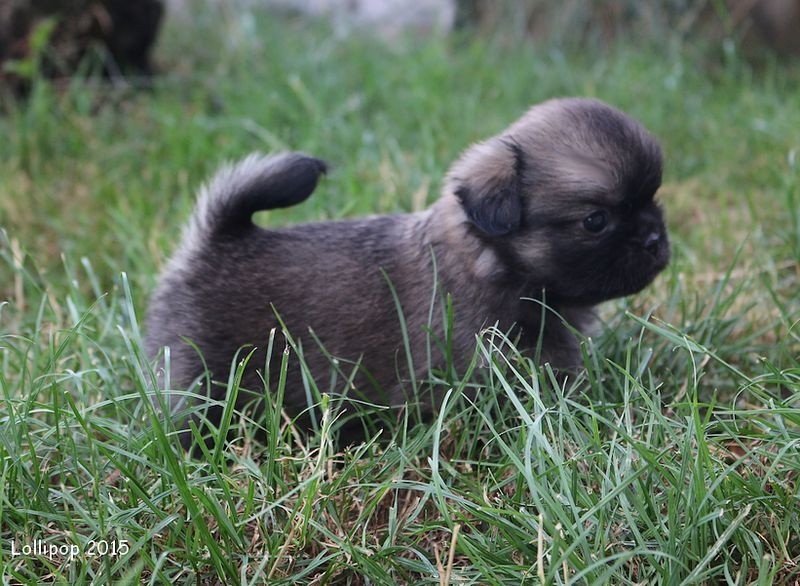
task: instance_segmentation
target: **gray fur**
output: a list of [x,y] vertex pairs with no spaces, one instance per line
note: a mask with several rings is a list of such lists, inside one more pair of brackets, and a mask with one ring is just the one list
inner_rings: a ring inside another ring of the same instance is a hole
[[[234,353],[248,343],[257,348],[244,377],[240,404],[264,393],[265,346],[271,329],[280,330],[274,307],[292,336],[301,341],[306,362],[322,391],[344,392],[389,406],[407,402],[411,375],[423,380],[431,368],[444,366],[441,345],[428,343],[429,329],[441,339],[444,327],[441,307],[430,308],[436,281],[439,299],[447,292],[453,296],[455,322],[451,344],[460,369],[474,351],[476,334],[492,324],[519,337],[522,348],[542,347],[542,359],[561,369],[580,363],[578,344],[570,328],[585,330],[592,321],[592,306],[600,301],[632,293],[647,285],[668,262],[669,248],[661,213],[651,200],[661,180],[661,155],[657,142],[634,120],[599,101],[563,98],[536,106],[501,134],[469,148],[449,171],[440,200],[423,212],[308,224],[268,230],[255,226],[249,218],[256,210],[290,206],[309,197],[326,165],[301,153],[254,155],[221,170],[203,191],[182,242],[162,276],[148,311],[146,348],[154,358],[165,345],[171,348],[171,387],[183,390],[204,372],[201,359],[184,338],[198,346],[214,379],[226,381]],[[362,365],[351,389],[329,388],[331,361],[318,349],[310,329],[333,357]],[[298,362],[292,359],[287,378],[285,408],[294,415],[302,411],[307,403]],[[608,210],[609,229],[600,235],[587,232],[582,220],[597,209]],[[415,373],[408,372],[400,323],[389,283],[398,297],[406,322]],[[542,325],[542,306],[533,300],[545,300],[571,327],[551,313]],[[436,391],[425,403],[434,409],[439,398]],[[284,342],[279,333],[276,355],[279,361]],[[274,359],[269,368],[276,373],[278,362]]]

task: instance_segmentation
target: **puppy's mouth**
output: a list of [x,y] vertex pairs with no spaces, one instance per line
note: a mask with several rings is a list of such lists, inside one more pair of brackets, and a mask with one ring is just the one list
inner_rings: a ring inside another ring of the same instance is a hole
[[631,256],[627,265],[621,272],[619,280],[619,290],[611,294],[608,299],[625,296],[639,292],[654,281],[656,276],[668,265],[670,257],[670,246],[666,235],[662,232],[655,241],[647,241]]
[[[596,267],[583,273],[584,277],[578,278],[576,274],[572,283],[561,282],[549,288],[550,292],[565,302],[580,305],[591,305],[637,293],[652,283],[656,276],[668,265],[670,257],[670,246],[666,236],[663,232],[657,242],[638,243],[629,249],[628,253],[603,267]],[[582,265],[589,270],[590,263]]]

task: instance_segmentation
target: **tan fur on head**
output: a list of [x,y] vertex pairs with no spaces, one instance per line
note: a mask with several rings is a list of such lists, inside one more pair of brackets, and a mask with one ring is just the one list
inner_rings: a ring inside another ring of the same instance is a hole
[[[447,175],[445,193],[454,193],[460,184],[468,182],[476,186],[491,182],[497,185],[507,184],[514,175],[517,167],[526,163],[515,158],[515,151],[523,154],[526,161],[536,161],[537,176],[522,179],[537,183],[548,182],[554,189],[549,193],[554,196],[564,193],[589,190],[612,191],[619,179],[619,165],[625,160],[624,145],[610,143],[607,136],[599,136],[590,128],[592,116],[613,113],[623,116],[620,112],[596,100],[569,98],[550,100],[533,107],[517,121],[500,134],[468,148],[453,165]],[[637,125],[618,128],[620,142],[648,142],[655,150],[655,154],[660,157],[657,143],[644,129]]]

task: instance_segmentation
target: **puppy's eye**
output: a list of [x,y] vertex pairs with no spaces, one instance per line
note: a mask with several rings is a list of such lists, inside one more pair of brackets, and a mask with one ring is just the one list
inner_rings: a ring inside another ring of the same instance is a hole
[[583,220],[583,225],[586,230],[592,233],[599,233],[608,225],[608,215],[606,211],[600,210],[595,212],[594,212],[588,216]]

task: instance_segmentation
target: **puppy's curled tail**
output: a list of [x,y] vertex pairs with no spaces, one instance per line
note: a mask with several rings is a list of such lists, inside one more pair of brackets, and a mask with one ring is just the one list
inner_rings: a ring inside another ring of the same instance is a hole
[[215,175],[201,190],[195,210],[189,225],[189,240],[218,236],[234,236],[253,226],[252,215],[258,211],[289,207],[299,203],[308,198],[314,190],[321,175],[327,172],[327,166],[324,161],[299,152],[288,152],[271,155],[254,153],[239,162],[224,166]]

